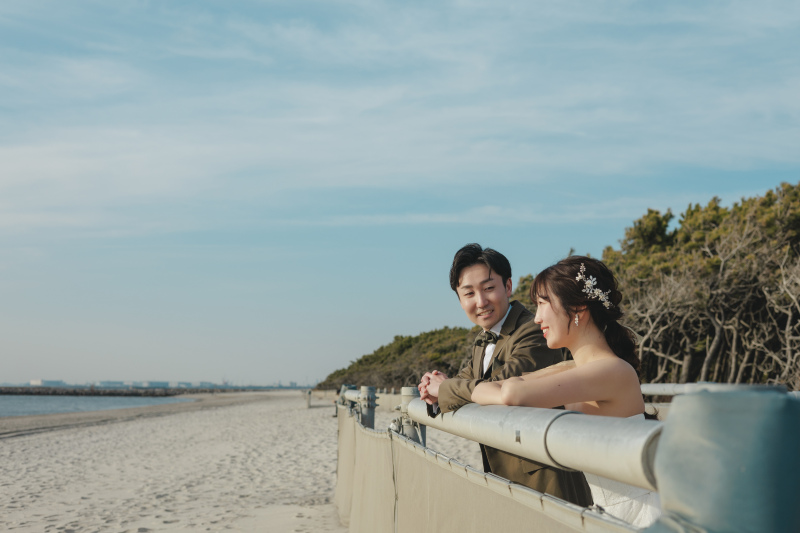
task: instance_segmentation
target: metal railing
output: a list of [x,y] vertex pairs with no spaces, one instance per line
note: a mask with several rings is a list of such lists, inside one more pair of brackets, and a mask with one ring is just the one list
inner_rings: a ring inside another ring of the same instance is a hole
[[[713,392],[731,392],[745,390],[768,390],[786,392],[786,387],[781,385],[749,385],[729,384],[706,382],[678,384],[672,383],[658,383],[642,384],[641,387],[642,394],[646,396],[673,396],[694,393],[702,391]],[[790,394],[796,395],[799,393],[791,393]]]
[[415,398],[407,409],[412,420],[501,450],[561,469],[585,471],[650,490],[656,490],[653,461],[662,424],[654,421],[583,415],[572,411],[523,407],[465,405],[454,413],[446,413],[435,418],[428,417],[424,401]]
[[[424,446],[426,425],[555,467],[587,472],[661,493],[664,516],[654,525],[680,523],[713,531],[800,531],[800,508],[784,503],[800,501],[800,459],[796,450],[800,437],[800,393],[786,393],[785,387],[694,383],[680,385],[654,384],[642,386],[642,394],[675,396],[667,422],[583,415],[577,412],[521,407],[466,405],[457,411],[431,418],[415,387],[403,387],[399,418],[393,421],[390,429]],[[375,388],[362,387],[360,392],[343,386],[339,402],[348,406],[365,427],[374,428]]]

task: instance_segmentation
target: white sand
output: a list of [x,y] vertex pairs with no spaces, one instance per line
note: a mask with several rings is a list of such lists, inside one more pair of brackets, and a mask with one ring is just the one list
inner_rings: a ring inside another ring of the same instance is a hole
[[[296,391],[248,394],[248,403],[238,404],[228,396],[189,408],[182,404],[69,417],[64,415],[0,419],[0,530],[19,532],[162,532],[182,531],[345,532],[332,503],[336,479],[337,427],[332,400],[315,398],[307,410],[305,397]],[[429,446],[479,468],[480,460],[477,444],[429,429]],[[391,413],[377,413],[376,428],[387,427]],[[67,427],[36,432],[40,428],[51,428],[66,420]]]
[[307,410],[304,398],[297,391],[263,394],[267,401],[44,432],[0,440],[0,530],[27,532],[60,531],[136,532],[157,531],[345,531],[331,502],[335,485],[336,451],[336,423],[330,401]]

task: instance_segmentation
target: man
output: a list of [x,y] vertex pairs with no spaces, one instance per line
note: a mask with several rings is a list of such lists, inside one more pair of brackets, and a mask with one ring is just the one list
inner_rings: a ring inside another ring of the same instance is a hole
[[[517,301],[509,302],[512,292],[511,267],[506,257],[494,250],[473,243],[463,247],[455,255],[450,273],[450,284],[468,318],[483,329],[476,340],[471,362],[452,379],[437,370],[426,373],[418,386],[422,399],[427,402],[429,415],[453,411],[470,402],[472,391],[479,382],[500,380],[534,371],[562,361],[562,351],[549,349],[533,314]],[[569,472],[516,456],[481,444],[484,470],[537,490],[583,506],[591,505],[591,494],[581,472]]]

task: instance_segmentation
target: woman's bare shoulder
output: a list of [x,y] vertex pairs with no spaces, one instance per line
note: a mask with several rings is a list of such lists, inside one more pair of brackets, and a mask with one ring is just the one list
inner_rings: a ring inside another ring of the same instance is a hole
[[590,375],[601,375],[605,378],[615,377],[624,380],[632,378],[639,380],[636,372],[630,364],[612,353],[608,356],[603,356],[579,366],[583,373]]

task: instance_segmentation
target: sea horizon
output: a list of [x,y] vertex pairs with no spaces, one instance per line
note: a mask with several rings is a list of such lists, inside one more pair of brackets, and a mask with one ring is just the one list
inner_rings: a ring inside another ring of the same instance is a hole
[[12,417],[96,411],[142,407],[172,403],[184,402],[193,400],[185,397],[165,396],[96,396],[74,395],[0,395],[0,419]]

